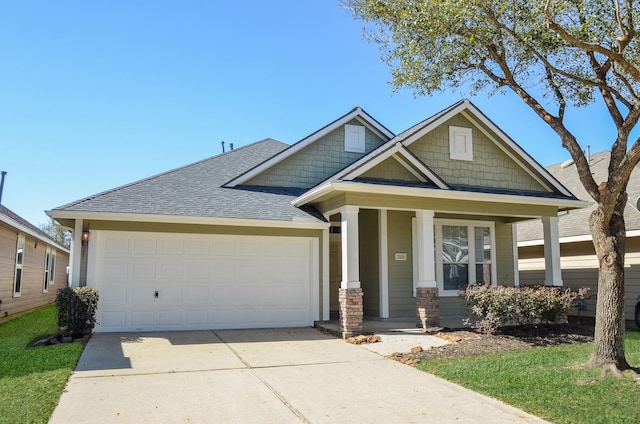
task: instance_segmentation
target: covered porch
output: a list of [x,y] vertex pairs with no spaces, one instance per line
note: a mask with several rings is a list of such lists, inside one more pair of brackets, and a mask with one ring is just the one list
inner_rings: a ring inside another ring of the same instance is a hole
[[[469,283],[518,286],[518,267],[516,221],[535,217],[542,220],[545,230],[545,255],[547,263],[544,285],[562,286],[559,252],[557,208],[542,208],[531,205],[503,205],[481,204],[476,210],[470,205],[438,209],[374,207],[360,203],[346,204],[325,214],[331,224],[328,237],[328,287],[324,287],[324,304],[329,310],[329,325],[338,325],[343,336],[372,331],[368,327],[406,325],[409,320],[418,328],[425,330],[432,328],[461,328],[467,313],[461,293]],[[531,215],[532,210],[538,212],[536,216]]]

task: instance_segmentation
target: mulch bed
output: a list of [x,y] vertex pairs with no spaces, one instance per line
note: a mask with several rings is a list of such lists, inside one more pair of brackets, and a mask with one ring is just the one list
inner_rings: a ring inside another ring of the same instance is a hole
[[398,353],[388,356],[405,364],[411,365],[420,360],[426,359],[455,358],[506,351],[539,346],[552,346],[556,345],[589,342],[593,341],[593,328],[579,326],[571,324],[545,324],[540,325],[505,327],[493,335],[485,335],[471,329],[467,330],[443,331],[434,335],[449,341],[447,345],[432,348],[414,353]]

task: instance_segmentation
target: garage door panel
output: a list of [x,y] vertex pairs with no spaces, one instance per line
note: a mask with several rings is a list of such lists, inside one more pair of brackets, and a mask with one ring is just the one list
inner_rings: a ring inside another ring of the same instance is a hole
[[96,237],[99,257],[95,280],[100,291],[99,320],[97,331],[134,331],[301,326],[311,325],[313,321],[311,314],[311,244],[308,238],[217,235],[197,235],[100,231]]

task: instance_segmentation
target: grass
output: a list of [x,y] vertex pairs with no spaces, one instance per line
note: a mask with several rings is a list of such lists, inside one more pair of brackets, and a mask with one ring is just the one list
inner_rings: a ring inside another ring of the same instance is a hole
[[75,367],[84,347],[81,343],[62,344],[44,347],[27,347],[31,342],[57,333],[55,305],[50,305],[0,325],[0,423],[46,423],[57,403],[69,376]]
[[[549,421],[560,424],[623,423],[640,423],[640,409],[637,404],[640,397],[640,384],[636,384],[629,375],[622,378],[609,377],[600,381],[584,383],[598,378],[600,374],[598,370],[582,368],[592,352],[593,343],[529,349],[463,358],[420,361],[417,365],[418,368],[503,401]],[[640,332],[626,332],[625,349],[628,362],[634,366],[640,365]]]

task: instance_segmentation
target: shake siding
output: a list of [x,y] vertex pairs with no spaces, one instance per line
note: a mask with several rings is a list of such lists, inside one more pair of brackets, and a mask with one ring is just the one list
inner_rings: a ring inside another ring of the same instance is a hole
[[380,317],[379,304],[379,249],[378,236],[379,232],[378,225],[378,211],[361,209],[359,213],[359,223],[360,275],[361,287],[364,293],[364,316]]
[[395,159],[389,158],[366,172],[359,177],[365,179],[379,179],[414,182],[420,182],[420,180],[416,177]]
[[[454,185],[465,185],[531,191],[547,191],[541,185],[510,158],[464,116],[457,115],[412,144],[408,148],[447,183]],[[449,138],[449,126],[472,128],[473,150],[473,161],[455,160],[450,159]]]
[[19,231],[3,223],[0,223],[0,298],[2,302],[0,306],[0,322],[6,317],[52,303],[59,288],[67,286],[67,280],[66,269],[69,263],[69,256],[66,252],[56,249],[56,264],[54,284],[49,286],[48,293],[44,294],[43,290],[45,258],[47,243],[25,234],[25,247],[22,277],[22,288],[20,297],[13,297],[13,287],[15,275],[16,245]]
[[[390,317],[400,317],[415,316],[415,299],[413,295],[412,227],[412,218],[416,215],[412,212],[396,211],[388,211],[388,258],[389,280],[389,309]],[[407,261],[395,261],[395,253],[407,253]]]
[[[345,152],[344,139],[344,127],[340,127],[329,134],[311,144],[246,182],[245,185],[284,187],[311,188],[357,160],[367,153],[381,145],[384,141],[367,129],[365,131],[365,153]],[[358,120],[353,120],[348,124],[357,125],[362,125]]]

